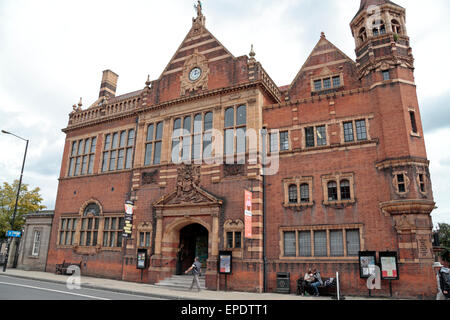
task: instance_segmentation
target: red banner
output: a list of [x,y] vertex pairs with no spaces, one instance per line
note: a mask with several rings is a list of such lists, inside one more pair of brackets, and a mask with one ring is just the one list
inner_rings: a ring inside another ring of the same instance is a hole
[[245,193],[245,237],[248,238],[252,238],[252,192],[246,190]]

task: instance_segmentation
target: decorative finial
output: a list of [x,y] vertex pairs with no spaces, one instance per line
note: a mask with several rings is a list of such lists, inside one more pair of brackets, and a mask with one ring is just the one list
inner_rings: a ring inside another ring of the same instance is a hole
[[321,32],[321,37],[322,39],[326,39],[325,33],[323,32]]
[[257,55],[256,54],[254,51],[254,47],[252,43],[251,48],[250,54],[249,54],[252,59],[255,59],[253,58]]
[[82,108],[81,107],[83,106],[82,102],[82,98],[80,96],[80,102],[79,100],[78,107]]
[[149,87],[151,83],[150,80],[150,75],[148,75],[147,80],[145,83],[146,86]]

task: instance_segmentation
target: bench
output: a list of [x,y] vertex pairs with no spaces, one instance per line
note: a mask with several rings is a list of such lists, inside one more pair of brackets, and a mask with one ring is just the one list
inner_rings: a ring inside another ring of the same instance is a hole
[[68,273],[68,268],[71,266],[76,266],[80,268],[81,271],[81,267],[82,261],[81,261],[78,263],[67,262],[64,260],[62,264],[56,264],[55,274],[67,275],[71,275],[74,273]]
[[[337,282],[336,278],[322,278],[323,283],[322,285],[318,287],[320,297],[321,296],[331,296],[336,297],[337,295],[337,290],[336,288]],[[305,293],[306,292],[313,296],[314,292],[312,288],[306,284],[306,282],[303,277],[302,277],[297,280],[297,295],[301,295]]]

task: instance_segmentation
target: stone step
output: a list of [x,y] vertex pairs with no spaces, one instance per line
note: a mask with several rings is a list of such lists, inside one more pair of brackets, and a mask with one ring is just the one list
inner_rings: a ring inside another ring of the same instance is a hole
[[[155,284],[156,286],[173,289],[180,290],[189,290],[192,283],[193,277],[192,275],[175,275],[173,276],[165,279]],[[201,276],[200,278],[199,276],[199,281],[201,289],[206,289],[206,284],[205,276]],[[194,288],[196,288],[195,286],[194,284]]]

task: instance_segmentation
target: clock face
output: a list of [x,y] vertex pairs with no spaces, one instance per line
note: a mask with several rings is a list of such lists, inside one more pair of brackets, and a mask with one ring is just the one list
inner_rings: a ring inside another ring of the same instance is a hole
[[189,75],[189,79],[192,81],[197,81],[200,77],[202,73],[202,70],[198,67],[196,67],[190,71]]

